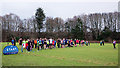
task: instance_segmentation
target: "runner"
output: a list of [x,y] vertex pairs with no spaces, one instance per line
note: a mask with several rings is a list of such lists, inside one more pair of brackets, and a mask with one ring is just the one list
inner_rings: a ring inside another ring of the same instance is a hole
[[42,39],[42,44],[41,48],[44,49],[44,39]]
[[39,49],[41,50],[42,43],[42,39],[40,37],[39,42]]
[[79,44],[79,40],[77,38],[76,43],[76,48]]
[[114,49],[116,49],[115,44],[116,46],[116,41],[114,39],[113,42]]
[[60,48],[60,44],[61,44],[60,38],[59,37],[57,41],[58,45],[57,44],[58,48]]
[[62,43],[61,46],[62,44],[61,48],[64,48],[65,44],[65,38],[63,38],[62,42],[61,40]]
[[34,38],[32,41],[32,48],[34,48]]
[[53,41],[51,37],[49,40],[49,48],[52,49],[52,41]]
[[12,38],[12,42],[11,40],[12,45],[14,45],[14,38]]
[[31,42],[28,38],[28,47],[27,51],[28,49],[28,54],[30,52]]
[[69,40],[65,39],[65,47],[68,47],[68,41]]
[[52,49],[54,46],[54,38],[52,41]]
[[16,46],[16,40],[14,36],[14,46]]
[[86,41],[86,46],[88,46],[88,41]]
[[23,45],[24,47],[26,43],[25,38],[22,42],[21,51],[23,54],[23,47],[24,49]]
[[37,48],[37,40],[38,39],[34,40],[35,48]]
[[[22,43],[22,39],[21,37],[18,41],[20,46],[20,50],[22,46],[23,48]],[[24,40],[25,40],[25,39],[24,38]]]
[[104,40],[102,40],[102,43],[104,47]]
[[50,40],[46,39],[47,40],[47,44],[46,49],[50,48],[49,47],[49,41]]
[[76,43],[76,39],[74,39],[74,43],[75,47],[77,46]]
[[37,39],[37,46],[39,52],[39,39]]
[[71,38],[70,43],[71,45],[69,46],[73,47],[74,44]]
[[81,40],[79,40],[79,47],[81,44]]
[[81,46],[85,45],[84,44],[84,40],[81,40]]
[[100,42],[100,46],[102,46],[102,39]]
[[70,47],[70,39],[68,39],[68,47]]
[[45,37],[44,42],[44,49],[46,49],[47,41]]
[[54,48],[56,48],[56,40],[54,38]]

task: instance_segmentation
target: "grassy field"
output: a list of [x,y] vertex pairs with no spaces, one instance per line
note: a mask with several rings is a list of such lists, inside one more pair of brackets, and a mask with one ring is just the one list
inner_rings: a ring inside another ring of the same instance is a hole
[[[45,50],[37,51],[37,49],[33,49],[29,54],[24,48],[24,52],[22,54],[20,49],[19,48],[19,53],[14,55],[2,55],[2,65],[5,66],[117,66],[118,64],[118,44],[116,45],[117,49],[113,49],[113,47],[112,43],[105,43],[105,46],[100,46],[99,43],[91,43],[90,46],[86,47],[88,46],[79,47],[67,48],[63,48],[49,49]],[[2,43],[2,49],[8,44],[6,43]],[[18,46],[17,46],[18,48],[20,47]]]

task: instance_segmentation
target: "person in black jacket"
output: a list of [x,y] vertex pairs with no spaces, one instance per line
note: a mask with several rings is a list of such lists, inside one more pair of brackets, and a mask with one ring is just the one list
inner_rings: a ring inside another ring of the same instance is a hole
[[14,46],[16,46],[16,40],[14,36]]
[[34,48],[34,39],[30,42],[32,42],[32,48]]
[[104,40],[102,40],[102,43],[104,47]]
[[60,47],[61,42],[59,38],[57,41],[58,44],[57,45],[59,49]]

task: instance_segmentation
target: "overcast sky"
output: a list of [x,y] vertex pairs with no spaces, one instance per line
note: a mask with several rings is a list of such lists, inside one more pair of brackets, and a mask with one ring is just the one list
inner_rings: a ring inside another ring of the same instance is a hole
[[2,0],[0,3],[0,16],[2,16],[6,14],[13,13],[18,15],[18,17],[19,15],[21,19],[24,19],[29,18],[35,14],[37,8],[41,7],[41,9],[42,7],[46,16],[55,17],[60,17],[64,19],[65,20],[67,18],[71,18],[76,15],[87,14],[92,13],[96,13],[111,12],[118,11],[118,1],[120,0],[28,0],[30,1],[26,0],[25,1],[23,0]]

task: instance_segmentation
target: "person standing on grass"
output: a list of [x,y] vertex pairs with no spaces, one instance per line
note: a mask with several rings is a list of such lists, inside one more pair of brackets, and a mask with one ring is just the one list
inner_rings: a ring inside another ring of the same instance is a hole
[[28,38],[28,54],[30,52],[31,42]]
[[39,39],[37,39],[37,46],[39,52]]
[[81,46],[85,45],[84,44],[84,41],[82,39],[81,41]]
[[34,40],[35,48],[37,48],[37,40],[38,39]]
[[70,47],[70,39],[68,39],[68,47]]
[[114,49],[116,49],[115,44],[116,46],[116,41],[114,39],[113,42]]
[[104,47],[104,40],[102,40],[102,43]]
[[23,46],[27,45],[26,44],[25,38],[22,42],[21,51],[22,53],[23,51]]
[[41,47],[43,50],[44,46],[44,39],[42,39],[42,45]]
[[46,37],[44,40],[44,49],[46,49],[47,43]]
[[76,48],[78,44],[79,46],[79,40],[77,38],[76,43]]
[[34,38],[32,41],[32,48],[34,48]]
[[65,43],[65,38],[63,38],[63,43],[64,47],[63,45],[64,49],[66,44]]
[[52,45],[52,49],[54,46],[54,40],[53,38]]
[[47,40],[47,44],[46,49],[50,48],[49,47],[49,41],[50,40],[46,39]]
[[88,46],[88,41],[86,41],[86,46]]
[[12,38],[12,42],[11,40],[12,45],[14,45],[14,38]]
[[69,40],[65,39],[65,47],[68,47],[68,41]]
[[54,38],[54,48],[56,48],[56,40]]
[[100,42],[100,46],[102,46],[102,39]]
[[30,47],[30,51],[32,51],[33,47],[32,49],[32,38],[30,41],[31,43]]
[[58,39],[57,41],[58,45],[57,45],[59,49],[60,47],[61,42],[59,38]]
[[16,40],[14,36],[14,46],[16,46]]
[[65,39],[63,37],[62,43],[62,47],[60,48],[64,48],[65,44]]
[[76,48],[76,39],[74,39],[74,45]]
[[72,39],[70,41],[71,47],[73,47],[74,43]]
[[42,43],[42,39],[40,37],[39,42],[39,49],[41,50]]
[[52,49],[52,41],[53,41],[51,37],[49,40],[49,48]]
[[20,50],[22,46],[22,39],[21,37],[18,41],[20,46]]
[[81,40],[79,40],[79,47],[81,43]]
[[88,41],[89,45],[90,47],[90,41]]

